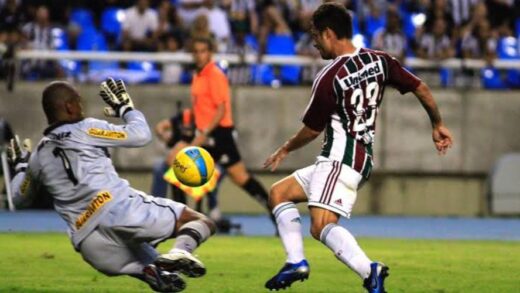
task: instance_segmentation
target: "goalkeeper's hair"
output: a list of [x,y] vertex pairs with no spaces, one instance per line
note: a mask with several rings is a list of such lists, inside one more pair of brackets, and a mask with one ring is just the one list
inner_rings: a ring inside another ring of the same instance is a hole
[[71,100],[79,98],[78,92],[68,83],[64,81],[54,81],[47,85],[43,91],[42,96],[42,106],[45,114],[49,123],[52,123],[59,120],[60,111],[61,109],[60,105],[62,105],[66,102]]

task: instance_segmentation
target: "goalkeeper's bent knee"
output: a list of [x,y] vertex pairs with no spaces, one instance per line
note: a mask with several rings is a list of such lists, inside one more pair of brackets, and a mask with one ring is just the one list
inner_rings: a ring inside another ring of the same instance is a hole
[[199,245],[209,238],[209,237],[215,233],[215,226],[211,220],[207,219],[198,219],[200,220],[191,221],[181,226],[177,234],[177,238],[184,235],[194,239],[197,243]]

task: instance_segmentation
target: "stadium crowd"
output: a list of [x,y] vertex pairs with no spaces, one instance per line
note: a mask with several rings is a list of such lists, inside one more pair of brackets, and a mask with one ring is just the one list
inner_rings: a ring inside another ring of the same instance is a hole
[[[55,0],[0,0],[0,53],[5,61],[12,57],[17,49],[104,51],[108,50],[162,52],[189,52],[190,42],[193,38],[204,36],[214,38],[218,53],[255,54],[260,62],[265,54],[319,56],[307,31],[311,13],[324,1],[314,0],[142,0],[77,1]],[[374,0],[340,0],[354,14],[354,39],[357,44],[367,47],[384,50],[401,60],[411,56],[434,60],[441,60],[454,57],[484,59],[490,66],[495,58],[520,58],[518,37],[520,33],[520,0],[396,0],[392,1]],[[234,85],[255,82],[253,75],[261,71],[260,83],[270,79],[269,75],[281,74],[282,83],[295,84],[311,80],[317,69],[292,66],[275,70],[258,66],[254,68],[244,65],[233,68],[228,72]],[[25,79],[50,78],[64,76],[77,69],[72,69],[62,62],[32,60],[24,63],[21,72]],[[160,71],[162,83],[189,82],[185,67],[178,64],[151,65]],[[143,69],[142,63],[133,62],[121,64],[112,62],[111,67],[120,68]]]

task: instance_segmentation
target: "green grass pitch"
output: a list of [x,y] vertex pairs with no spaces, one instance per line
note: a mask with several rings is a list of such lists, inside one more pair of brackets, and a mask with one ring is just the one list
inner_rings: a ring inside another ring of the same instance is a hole
[[[392,292],[520,292],[520,242],[480,241],[408,240],[373,239],[362,238],[358,241],[370,257],[383,261],[390,266],[390,276],[387,280],[387,291]],[[0,233],[0,292],[150,292],[147,285],[129,277],[107,277],[96,271],[83,261],[80,255],[74,252],[66,235],[57,233]],[[273,237],[228,237],[218,236],[208,240],[196,253],[207,266],[208,274],[200,279],[189,279],[186,292],[267,292],[263,287],[264,282],[282,266],[285,254],[279,240]],[[294,283],[289,292],[363,292],[360,279],[336,259],[329,250],[320,243],[311,239],[305,239],[306,254],[311,265],[311,275],[309,281]],[[161,251],[167,251],[172,244],[170,240],[159,247]]]

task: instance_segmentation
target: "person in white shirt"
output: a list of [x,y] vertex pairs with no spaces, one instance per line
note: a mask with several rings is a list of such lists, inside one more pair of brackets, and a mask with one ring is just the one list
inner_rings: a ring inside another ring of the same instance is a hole
[[208,10],[206,14],[208,19],[210,30],[213,34],[217,43],[217,51],[222,52],[226,51],[226,47],[227,43],[231,40],[231,33],[230,24],[226,14],[224,10],[217,5],[214,0],[205,0],[204,5]]
[[[51,24],[49,9],[45,6],[39,6],[36,11],[34,21],[25,24],[22,28],[22,38],[24,41],[24,45],[25,49],[46,51],[55,49],[53,40],[52,31],[53,28]],[[60,69],[56,61],[50,60],[28,60],[24,62],[23,61],[21,70],[24,77],[41,78],[43,79],[48,78],[52,78],[60,75]]]
[[157,45],[159,22],[157,12],[149,8],[149,0],[138,0],[135,6],[128,8],[125,12],[125,17],[122,24],[123,34],[123,50],[128,51],[153,51],[157,50]]
[[178,12],[183,24],[185,29],[189,29],[193,24],[198,16],[202,14],[207,12],[207,9],[203,5],[203,0],[178,0]]
[[455,52],[447,32],[447,28],[446,21],[441,18],[436,18],[433,23],[432,31],[423,35],[419,43],[419,47],[417,52],[417,56],[421,58],[427,59],[442,60],[450,58],[454,56]]

